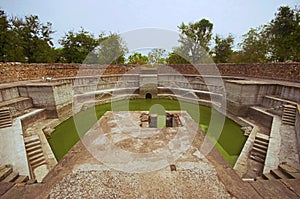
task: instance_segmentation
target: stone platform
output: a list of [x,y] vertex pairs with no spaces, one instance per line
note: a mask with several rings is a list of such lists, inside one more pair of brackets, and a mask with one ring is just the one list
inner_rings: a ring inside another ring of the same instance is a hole
[[[242,181],[220,154],[205,138],[202,132],[197,129],[197,125],[186,112],[175,112],[180,115],[183,126],[167,128],[140,128],[139,123],[140,112],[107,112],[68,153],[48,175],[41,184],[22,186],[17,186],[11,189],[3,198],[14,198],[18,197],[27,198],[89,198],[93,197],[98,198],[211,198],[261,198],[258,194],[249,184]],[[210,152],[206,156],[207,150],[211,148]]]

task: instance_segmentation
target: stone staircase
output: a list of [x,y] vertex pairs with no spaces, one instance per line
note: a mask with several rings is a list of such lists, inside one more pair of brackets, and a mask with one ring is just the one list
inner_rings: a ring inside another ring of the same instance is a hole
[[33,107],[32,99],[30,98],[18,96],[19,97],[17,97],[3,101],[0,102],[0,108],[5,107],[10,107],[11,114],[13,117],[17,117],[23,114],[24,114],[25,111]]
[[18,172],[13,171],[13,169],[11,165],[2,165],[4,166],[0,166],[0,197],[3,195],[16,184],[29,182],[29,177],[27,176],[21,175],[20,176]]
[[300,171],[289,165],[285,164],[282,164],[278,166],[278,169],[271,170],[270,173],[265,173],[261,175],[263,176],[256,177],[256,180],[271,180],[288,179],[299,179],[300,177]]
[[13,171],[13,169],[11,165],[6,165],[4,166],[0,166],[0,182],[12,182],[19,183],[26,182],[30,179],[29,178],[28,176],[21,175],[20,176],[18,172]]
[[284,105],[284,107],[282,117],[282,123],[288,125],[294,126],[295,125],[296,115],[296,111],[297,107],[294,105],[288,104],[290,105]]
[[4,128],[12,126],[12,118],[10,110],[8,107],[2,107],[4,108],[0,108],[0,128]]
[[256,135],[252,149],[250,153],[250,158],[255,161],[258,162],[263,163],[263,165],[265,161],[268,148],[269,140],[269,136],[259,133],[256,134]]
[[41,144],[40,140],[38,136],[39,135],[32,135],[34,136],[26,137],[24,138],[26,151],[27,153],[28,161],[30,165],[32,170],[42,165],[46,164],[46,160],[45,160]]

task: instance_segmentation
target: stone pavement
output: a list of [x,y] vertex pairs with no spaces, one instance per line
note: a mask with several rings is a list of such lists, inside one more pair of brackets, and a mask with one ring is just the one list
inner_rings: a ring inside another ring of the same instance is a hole
[[[167,162],[167,165],[160,165],[159,169],[144,172],[122,171],[111,168],[112,165],[99,161],[93,156],[85,145],[84,140],[78,142],[44,179],[42,183],[38,184],[23,186],[15,186],[2,197],[5,198],[91,198],[91,196],[105,198],[214,198],[261,198],[259,194],[247,183],[242,181],[214,146],[208,155],[204,156],[201,147],[212,147],[212,144],[204,138],[204,134],[198,130],[192,142],[184,153],[177,159],[173,162]],[[166,145],[172,137],[172,130],[168,134],[164,131],[147,135],[146,132],[139,132],[127,131],[118,133],[116,127],[111,134],[107,132],[106,136],[110,142],[114,142],[118,147],[131,152],[137,153],[141,149],[143,153],[147,153],[149,149],[154,150]],[[115,122],[107,123],[107,118],[103,117],[98,122],[103,121],[108,129],[114,128]],[[175,141],[174,145],[167,146],[173,149],[183,147],[186,145],[179,146]],[[171,171],[170,164],[176,165],[176,171]],[[91,133],[97,129],[97,125],[91,129]],[[94,139],[94,145],[101,141]],[[124,134],[124,136],[118,136],[117,140],[117,134]],[[184,126],[185,119],[181,118]],[[187,124],[193,126],[189,120]],[[135,163],[140,160],[134,159]],[[140,162],[139,167],[144,163]],[[127,116],[123,118],[129,120]],[[87,138],[90,133],[86,133]],[[148,140],[154,139],[154,142]],[[145,166],[149,166],[146,162]],[[117,154],[110,154],[114,156]]]
[[9,127],[0,129],[0,138],[1,142],[0,147],[0,165],[11,164],[13,167],[15,171],[19,172],[19,174],[27,176],[31,176],[30,175],[25,147],[24,142],[22,130],[21,122],[20,118],[15,118],[12,125],[13,126]]

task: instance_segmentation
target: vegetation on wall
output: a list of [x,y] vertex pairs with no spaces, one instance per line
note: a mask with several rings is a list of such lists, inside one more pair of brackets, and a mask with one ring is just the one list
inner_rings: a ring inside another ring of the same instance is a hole
[[212,36],[213,23],[206,19],[202,19],[193,23],[182,23],[178,28],[180,35],[179,42],[180,46],[174,47],[173,51],[168,53],[161,49],[154,49],[146,55],[141,54],[134,52],[130,55],[126,56],[127,48],[121,38],[116,34],[111,33],[107,35],[101,33],[97,37],[82,28],[79,32],[68,31],[59,41],[61,47],[55,48],[53,44],[51,35],[55,32],[50,22],[44,23],[40,22],[38,16],[32,15],[23,18],[15,17],[8,17],[4,11],[0,9],[0,62],[49,63],[57,62],[64,63],[83,63],[116,64],[130,63],[131,64],[161,64],[165,63],[172,64],[201,63],[206,63],[206,59],[209,55],[217,63],[243,63],[300,61],[300,10],[291,8],[286,6],[281,6],[277,11],[274,18],[268,23],[256,28],[251,28],[247,33],[243,35],[243,40],[238,44],[239,50],[234,49],[234,39],[232,35],[225,37],[218,35]]

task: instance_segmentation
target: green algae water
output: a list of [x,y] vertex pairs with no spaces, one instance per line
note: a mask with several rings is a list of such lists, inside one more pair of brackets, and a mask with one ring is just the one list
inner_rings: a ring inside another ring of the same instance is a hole
[[[104,113],[111,110],[116,111],[128,110],[128,105],[130,111],[148,111],[153,105],[158,104],[164,107],[165,110],[186,110],[196,122],[198,122],[201,129],[206,133],[210,122],[212,110],[217,117],[221,116],[220,113],[208,107],[185,102],[180,102],[175,100],[163,99],[133,99],[126,103],[124,101],[114,102],[112,106],[111,103],[96,106],[92,108],[82,111],[58,125],[48,141],[58,161],[70,150],[73,145],[75,145],[78,141],[95,123]],[[246,138],[240,128],[240,126],[230,119],[226,118],[222,132],[217,140],[213,135],[207,135],[212,141],[216,140],[216,147],[232,167],[234,165],[246,140]],[[210,125],[212,129],[209,132],[214,131],[214,125]],[[78,125],[75,126],[75,120]]]

